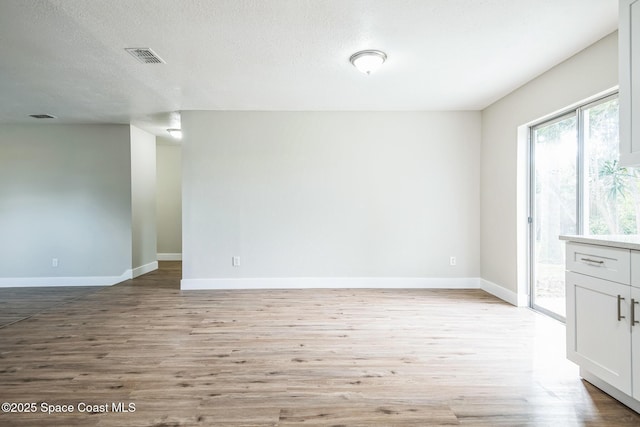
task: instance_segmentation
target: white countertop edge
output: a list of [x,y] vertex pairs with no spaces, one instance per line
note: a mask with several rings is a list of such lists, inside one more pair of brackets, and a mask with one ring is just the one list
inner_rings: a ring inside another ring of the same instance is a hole
[[635,250],[640,250],[640,235],[600,235],[596,236],[576,235],[559,235],[560,240],[563,240],[571,242],[589,244],[613,247]]

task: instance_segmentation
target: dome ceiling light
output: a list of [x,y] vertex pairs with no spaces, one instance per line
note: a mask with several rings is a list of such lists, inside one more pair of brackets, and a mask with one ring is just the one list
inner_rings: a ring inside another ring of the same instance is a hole
[[350,58],[350,62],[360,71],[365,74],[369,75],[374,72],[379,68],[380,68],[387,58],[387,56],[384,52],[377,50],[364,50],[354,53]]

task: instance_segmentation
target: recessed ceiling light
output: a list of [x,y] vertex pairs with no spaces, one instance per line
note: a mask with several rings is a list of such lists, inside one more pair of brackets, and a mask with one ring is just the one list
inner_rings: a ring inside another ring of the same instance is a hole
[[379,68],[380,68],[387,58],[387,56],[384,52],[377,50],[364,50],[355,53],[350,57],[350,61],[357,69],[363,73],[368,75],[374,72]]
[[182,130],[180,129],[173,128],[171,129],[167,129],[167,131],[170,135],[171,136],[176,139],[181,139],[182,137]]
[[47,114],[32,114],[34,115],[30,115],[30,117],[38,119],[54,119],[57,117]]

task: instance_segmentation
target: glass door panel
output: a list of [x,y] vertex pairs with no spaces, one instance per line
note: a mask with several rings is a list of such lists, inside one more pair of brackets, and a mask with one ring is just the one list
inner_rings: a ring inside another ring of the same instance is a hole
[[532,128],[532,168],[531,187],[532,199],[532,278],[531,301],[532,307],[560,319],[565,318],[565,284],[564,278],[565,262],[564,243],[559,240],[560,234],[575,234],[579,231],[578,222],[578,173],[577,160],[578,156],[577,115],[573,113]]
[[583,107],[582,112],[585,168],[584,191],[584,233],[593,235],[612,234],[635,234],[640,216],[640,191],[638,170],[629,167],[625,168],[619,166],[618,101],[617,96]]

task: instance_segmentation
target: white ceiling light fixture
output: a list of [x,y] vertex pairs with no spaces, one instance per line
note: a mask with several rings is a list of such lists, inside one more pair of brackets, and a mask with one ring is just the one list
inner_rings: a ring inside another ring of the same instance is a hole
[[172,129],[167,129],[167,131],[170,135],[171,136],[176,139],[182,139],[182,131],[181,129],[171,128]]
[[350,58],[350,62],[360,71],[365,74],[369,75],[379,69],[386,60],[387,56],[384,52],[377,50],[364,50],[354,53]]

